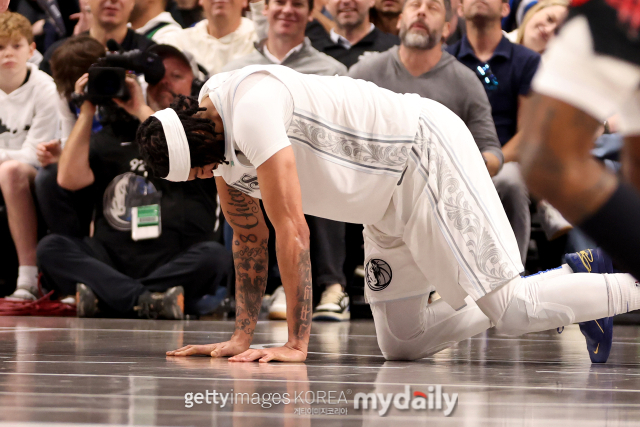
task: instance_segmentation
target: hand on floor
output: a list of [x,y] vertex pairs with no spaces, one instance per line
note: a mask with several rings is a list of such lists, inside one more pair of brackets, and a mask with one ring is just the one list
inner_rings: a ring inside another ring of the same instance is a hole
[[226,341],[226,342],[204,345],[188,345],[176,350],[166,352],[166,356],[180,356],[205,355],[213,357],[223,357],[239,355],[249,348],[249,344],[242,344],[235,341]]
[[232,362],[249,362],[258,360],[260,362],[278,361],[285,362],[302,362],[306,360],[306,351],[305,351],[286,346],[264,349],[249,349],[240,354],[229,359]]

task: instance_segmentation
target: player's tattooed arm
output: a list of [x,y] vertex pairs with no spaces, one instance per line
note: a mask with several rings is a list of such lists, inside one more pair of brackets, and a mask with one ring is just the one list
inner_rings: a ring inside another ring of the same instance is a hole
[[297,269],[299,277],[299,281],[300,285],[296,288],[295,303],[292,310],[294,314],[293,319],[289,326],[290,327],[289,334],[295,337],[299,340],[305,340],[310,334],[312,314],[312,282],[310,256],[310,251],[308,248],[300,251],[298,256]]
[[257,236],[251,233],[243,234],[234,232],[233,247],[233,254],[236,278],[236,316],[235,335],[244,334],[251,342],[260,310],[263,296],[267,282],[268,258],[267,238],[258,240]]
[[258,200],[249,196],[230,186],[222,181],[223,185],[218,183],[223,210],[225,216],[234,231],[232,245],[236,282],[236,321],[233,339],[251,343],[256,326],[267,281],[268,267],[268,241],[269,233]]

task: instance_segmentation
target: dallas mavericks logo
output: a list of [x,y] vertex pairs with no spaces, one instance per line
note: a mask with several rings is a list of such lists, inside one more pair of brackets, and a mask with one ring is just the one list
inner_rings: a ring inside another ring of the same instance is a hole
[[388,263],[380,259],[371,259],[366,263],[365,274],[365,280],[369,288],[373,291],[381,291],[388,287],[392,279],[392,272]]

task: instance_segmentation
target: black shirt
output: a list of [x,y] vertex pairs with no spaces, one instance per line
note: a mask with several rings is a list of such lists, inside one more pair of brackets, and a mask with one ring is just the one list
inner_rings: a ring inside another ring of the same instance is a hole
[[320,51],[334,58],[345,65],[348,68],[354,64],[367,52],[383,52],[396,45],[400,45],[400,40],[397,36],[385,33],[375,28],[357,43],[353,45],[348,49],[339,44],[333,42],[328,33],[315,32],[312,34],[306,33],[310,39],[313,47]]
[[[134,142],[135,131],[118,129],[119,133],[130,134],[117,136],[113,125],[105,125],[102,130],[92,136],[90,146],[90,166],[95,176],[94,189],[95,220],[94,237],[105,247],[118,271],[133,278],[143,278],[194,244],[213,239],[217,216],[216,188],[214,179],[199,180],[183,183],[175,183],[157,178],[144,179],[145,165]],[[161,192],[161,235],[155,239],[135,241],[131,238],[131,214],[130,203],[132,194],[144,194],[145,188],[147,193]]]
[[528,95],[533,77],[539,66],[541,59],[539,54],[521,45],[512,43],[504,36],[496,48],[492,56],[487,63],[479,60],[475,55],[473,48],[465,34],[462,40],[445,49],[478,75],[478,68],[488,64],[497,81],[497,85],[489,85],[483,83],[492,109],[492,114],[501,146],[505,144],[517,133],[519,97]]
[[[128,51],[136,49],[143,51],[156,43],[130,29],[128,29],[127,33],[121,45],[121,46],[124,51]],[[50,60],[53,53],[66,39],[64,39],[56,42],[48,48],[40,65],[40,69],[50,75],[52,74],[50,66]],[[88,35],[89,33],[85,31],[84,35]]]

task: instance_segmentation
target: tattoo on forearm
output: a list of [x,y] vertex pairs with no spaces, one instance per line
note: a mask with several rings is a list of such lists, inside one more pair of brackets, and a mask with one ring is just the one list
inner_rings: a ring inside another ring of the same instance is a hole
[[303,339],[308,337],[311,329],[312,309],[312,287],[310,255],[309,249],[305,249],[300,252],[298,264],[298,272],[300,280],[300,285],[297,290],[296,297],[296,302],[294,310],[294,317],[292,326],[294,335],[299,339]]
[[268,252],[268,239],[264,239],[258,244],[252,242],[257,242],[257,236],[252,234],[246,235],[239,234],[233,243],[233,254],[236,276],[236,331],[241,331],[252,337],[254,331],[253,327],[257,321],[267,280]]
[[[242,233],[235,232],[232,247],[236,278],[236,332],[240,331],[252,337],[262,303],[262,298],[266,287],[268,270],[268,239],[260,237],[252,232]],[[228,192],[230,199],[230,208],[225,212],[228,220],[233,226],[247,230],[251,230],[259,225],[261,216],[260,207],[253,199],[236,189],[229,187]]]
[[231,202],[228,204],[235,208],[235,211],[227,211],[227,220],[233,225],[249,230],[257,226],[259,222],[257,213],[260,211],[259,205],[250,197],[240,191],[233,188],[229,187],[228,192]]

